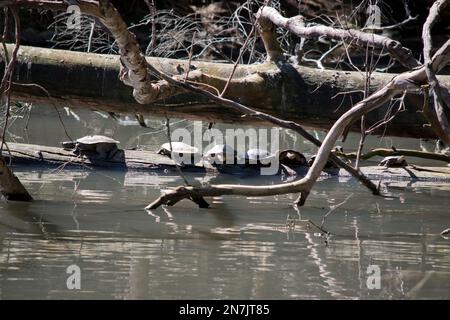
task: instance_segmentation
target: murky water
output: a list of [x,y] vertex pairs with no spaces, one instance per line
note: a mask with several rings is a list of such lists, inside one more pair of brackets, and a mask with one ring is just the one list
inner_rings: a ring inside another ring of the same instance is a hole
[[[297,211],[290,205],[296,195],[253,198],[228,196],[210,199],[211,209],[204,210],[185,200],[175,206],[148,212],[142,209],[160,194],[161,189],[183,184],[176,172],[126,172],[105,170],[46,168],[15,166],[14,171],[37,200],[31,203],[0,202],[0,298],[52,298],[186,299],[297,299],[450,298],[450,240],[442,238],[439,233],[450,226],[450,186],[427,183],[394,183],[384,186],[384,191],[392,196],[388,198],[375,197],[355,182],[330,178],[317,183],[305,206]],[[151,129],[140,128],[130,120],[127,127],[100,115],[77,111],[78,122],[74,116],[62,115],[70,134],[76,137],[89,133],[113,134],[126,147],[138,146],[155,150],[166,138],[161,120],[150,121]],[[65,137],[53,109],[33,109],[30,121],[26,114],[16,120],[11,137],[14,141],[55,145]],[[263,184],[279,182],[281,177],[216,177],[187,174],[188,179],[198,184],[221,182]],[[373,137],[368,146],[418,147],[415,141],[403,139],[381,139]],[[78,265],[81,271],[81,290],[68,290],[66,282],[69,275],[65,272],[70,265]],[[313,148],[291,132],[283,132],[284,145],[312,153]],[[320,225],[325,214],[347,199],[344,203],[326,217],[323,227],[333,234],[327,241],[312,224]],[[373,270],[381,272],[380,289],[370,289],[376,282],[372,281]],[[344,147],[352,145],[359,138],[355,134]],[[188,126],[188,122],[182,121],[172,126]],[[28,121],[28,131],[23,131]]]

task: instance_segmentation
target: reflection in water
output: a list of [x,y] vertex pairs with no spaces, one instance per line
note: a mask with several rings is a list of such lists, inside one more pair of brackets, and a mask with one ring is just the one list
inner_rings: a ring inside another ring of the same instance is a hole
[[[159,193],[159,188],[179,185],[180,179],[169,174],[105,171],[55,172],[26,168],[16,168],[16,173],[38,200],[29,204],[0,202],[0,298],[117,298],[122,299],[159,298],[309,298],[450,298],[450,243],[438,235],[444,225],[449,223],[446,208],[450,203],[445,190],[428,186],[389,187],[393,198],[374,198],[355,183],[342,184],[336,179],[327,179],[318,184],[307,205],[297,214],[289,204],[296,195],[259,198],[248,198],[225,196],[213,200],[211,209],[202,211],[186,200],[177,206],[145,212],[142,208]],[[71,291],[66,288],[66,267],[76,263],[82,270],[81,291]],[[332,233],[327,246],[320,232],[305,221],[310,219],[318,225],[331,206],[340,203],[353,193],[353,197],[327,217],[324,227]],[[381,273],[381,290],[369,290],[366,285],[368,265],[380,265]],[[252,178],[248,183],[266,183],[265,178]],[[240,182],[238,178],[224,177],[231,182]]]
[[[283,195],[263,198],[223,196],[210,199],[211,209],[199,209],[190,201],[183,201],[175,206],[145,212],[144,207],[164,189],[183,183],[175,172],[94,171],[87,168],[56,170],[22,166],[13,169],[37,200],[32,203],[0,203],[0,298],[64,298],[173,299],[177,298],[294,299],[347,298],[351,299],[396,298],[450,298],[450,241],[438,235],[444,229],[450,227],[449,210],[450,204],[449,187],[432,183],[391,181],[382,187],[390,197],[374,197],[349,178],[329,178],[318,182],[305,207],[295,209],[290,205],[297,195]],[[150,134],[137,126],[130,129],[104,119],[100,121],[89,113],[92,118],[76,136],[92,133],[113,134],[126,147],[139,146],[155,150],[165,138],[165,129],[159,134]],[[280,182],[280,177],[193,176],[187,173],[187,178],[197,184],[224,183],[272,184]],[[55,120],[37,134],[28,136],[29,142],[57,145],[62,136]],[[74,263],[81,268],[81,290],[68,290],[66,268]],[[312,153],[314,149],[291,132],[283,131],[285,145]],[[367,286],[369,265],[379,265],[381,273],[381,289],[371,290]],[[351,198],[327,217],[324,228],[332,233],[328,239],[308,221],[320,225],[324,214],[352,194]],[[394,139],[396,147],[416,147],[411,140]],[[391,140],[374,138],[369,144],[390,147]],[[81,124],[64,119],[71,133]],[[31,118],[30,133],[37,124]],[[18,124],[14,135],[22,136]]]

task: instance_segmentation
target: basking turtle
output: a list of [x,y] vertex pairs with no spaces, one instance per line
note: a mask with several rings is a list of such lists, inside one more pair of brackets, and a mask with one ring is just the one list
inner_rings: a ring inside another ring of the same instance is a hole
[[344,151],[343,147],[341,146],[335,146],[333,150],[330,152],[344,160],[349,164],[352,164],[352,162],[350,158],[348,156]]
[[[172,158],[185,159],[190,159],[190,164],[195,164],[195,158],[199,156],[198,148],[194,147],[182,142],[174,141],[172,142],[164,143],[161,147],[156,153]],[[172,152],[170,151],[172,146]]]
[[237,155],[235,150],[230,146],[226,144],[216,144],[216,145],[206,152],[203,157],[209,162],[219,164],[224,164],[231,161],[232,162],[227,164],[235,164]]
[[405,167],[408,165],[406,161],[405,156],[387,156],[389,157],[385,157],[379,164],[379,166],[383,166],[387,168],[392,167]]
[[278,151],[274,154],[264,149],[249,149],[249,150],[239,155],[239,158],[244,160],[246,165],[254,165],[264,167],[271,167],[274,163],[280,166],[278,168],[275,172],[269,173],[261,173],[270,175],[279,172],[288,176],[296,176],[296,171],[292,169],[283,163],[279,163],[280,155],[283,160],[288,160],[292,163],[297,162],[298,159],[302,163],[301,156],[297,152],[290,150],[282,151]]
[[331,151],[338,154],[340,154],[338,155],[345,154],[344,150],[342,146],[336,146],[335,145],[334,150]]
[[297,151],[288,149],[289,150],[284,150],[279,152],[279,160],[281,164],[290,165],[304,166],[308,166],[308,162],[303,154]]
[[254,148],[255,149],[250,149],[245,152],[240,154],[239,158],[244,160],[246,164],[250,164],[267,165],[273,160],[276,155],[275,155],[264,149],[260,149]]
[[76,154],[90,156],[94,156],[99,159],[106,160],[111,158],[117,153],[118,149],[117,144],[120,142],[108,137],[101,135],[89,135],[78,139],[75,141],[63,142],[61,143],[64,149],[72,150]]

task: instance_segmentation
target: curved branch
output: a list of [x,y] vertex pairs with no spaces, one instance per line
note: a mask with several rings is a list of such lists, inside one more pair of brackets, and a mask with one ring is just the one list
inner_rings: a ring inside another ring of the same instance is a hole
[[109,0],[100,0],[99,3],[100,12],[99,19],[112,34],[118,45],[122,63],[124,68],[121,71],[120,76],[122,81],[126,84],[133,87],[133,96],[137,102],[143,104],[152,102],[162,98],[172,96],[176,93],[173,86],[168,85],[166,81],[161,81],[154,83],[151,80],[148,68],[148,64],[138,45],[135,35],[129,31],[126,24],[118,12]]
[[[324,36],[330,39],[342,41],[365,48],[368,46],[380,49],[386,49],[390,54],[394,58],[407,68],[412,69],[422,65],[414,58],[410,49],[402,46],[399,41],[393,40],[385,36],[370,33],[366,33],[358,30],[350,29],[345,30],[321,25],[317,25],[305,27],[303,23],[303,19],[299,16],[288,18],[283,17],[277,10],[271,7],[263,7],[258,11],[257,15],[260,19],[260,23],[264,23],[267,30],[267,20],[278,26],[283,28],[300,37],[310,39],[318,38]],[[274,40],[268,39],[263,41],[265,43]],[[274,47],[274,44],[269,45]]]
[[[135,35],[128,30],[126,25],[121,16],[111,3],[107,0],[94,1],[92,0],[77,0],[76,3],[82,13],[96,17],[110,31],[117,42],[119,49],[122,63],[124,68],[120,75],[123,82],[133,88],[133,96],[138,103],[144,104],[153,102],[159,99],[167,98],[176,94],[175,87],[168,85],[166,81],[151,82],[150,76],[144,56],[141,52],[138,44]],[[41,8],[64,11],[68,8],[68,1],[30,0],[0,0],[0,7],[11,5],[30,8]]]

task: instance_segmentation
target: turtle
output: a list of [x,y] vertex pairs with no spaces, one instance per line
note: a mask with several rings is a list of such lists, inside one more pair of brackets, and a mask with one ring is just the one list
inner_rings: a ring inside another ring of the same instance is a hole
[[237,154],[235,150],[230,146],[226,144],[217,144],[214,146],[203,155],[204,158],[209,162],[217,164],[232,164],[236,163]]
[[307,166],[308,164],[306,159],[304,155],[297,151],[289,149],[285,150],[279,150],[274,153],[272,153],[264,149],[249,149],[245,154],[241,154],[241,158],[245,159],[246,163],[248,163],[251,161],[256,161],[257,164],[267,164],[273,160],[273,159],[277,158],[281,164],[290,165]]
[[103,159],[106,160],[111,158],[117,153],[118,149],[117,144],[120,142],[109,137],[101,135],[89,135],[80,138],[75,141],[67,141],[61,143],[64,149],[73,150],[74,153],[79,155],[94,156],[99,159]]
[[406,161],[405,156],[401,155],[403,156],[389,156],[384,158],[379,164],[379,166],[383,166],[387,168],[392,167],[405,167],[408,165]]
[[[171,158],[185,159],[185,160],[189,158],[191,164],[194,164],[196,156],[199,156],[198,148],[192,146],[185,143],[176,141],[171,141],[173,142],[168,142],[163,144],[157,153]],[[172,148],[172,153],[171,151]]]
[[287,150],[279,151],[278,153],[280,163],[282,164],[289,165],[308,166],[308,162],[303,154],[299,152],[294,150],[289,149]]
[[335,146],[333,150],[330,152],[337,156],[343,159],[348,164],[352,164],[352,162],[350,158],[348,156],[344,151],[343,147],[341,146]]
[[339,154],[345,154],[343,147],[338,145],[337,147],[336,145],[332,151],[333,152]]
[[275,155],[264,149],[263,149],[253,148],[255,149],[250,149],[243,153],[239,154],[239,158],[244,160],[245,164],[249,164],[266,165],[270,163],[276,155]]

